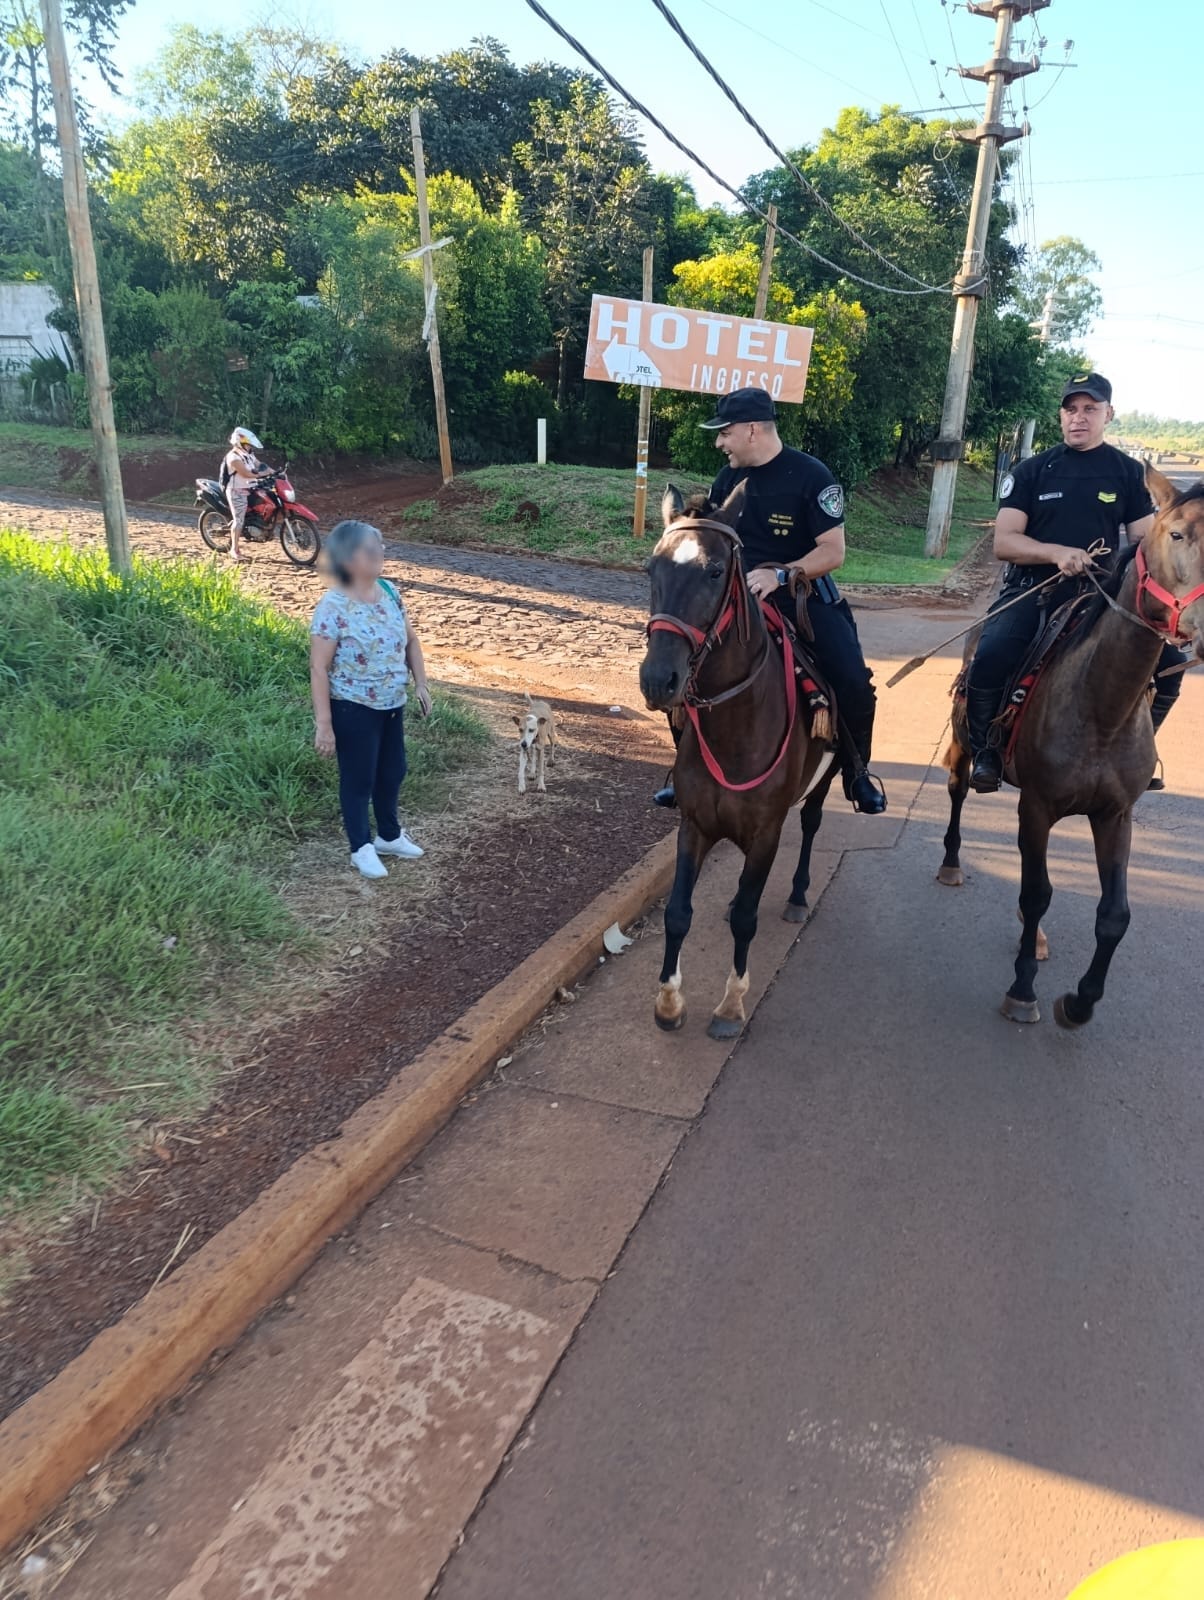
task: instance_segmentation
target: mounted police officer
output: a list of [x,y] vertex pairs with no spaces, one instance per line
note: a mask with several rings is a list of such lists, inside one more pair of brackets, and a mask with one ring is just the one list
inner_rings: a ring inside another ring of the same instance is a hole
[[[1003,479],[994,535],[995,557],[1007,563],[1002,590],[983,628],[970,671],[967,690],[967,712],[972,753],[970,784],[978,793],[997,791],[1002,780],[1003,756],[992,736],[992,722],[1000,714],[1002,697],[1041,624],[1050,595],[1059,592],[1056,584],[1036,592],[1036,586],[1059,572],[1070,579],[1082,575],[1093,562],[1088,550],[1100,540],[1114,557],[1124,530],[1130,543],[1137,544],[1153,524],[1155,508],[1147,490],[1141,463],[1104,441],[1105,431],[1113,416],[1111,383],[1096,372],[1076,374],[1063,390],[1059,414],[1064,442],[1021,462]],[[1183,680],[1178,675],[1157,680],[1152,710],[1156,732],[1176,700]],[[1159,663],[1159,670],[1185,660],[1181,651],[1168,644]],[[1155,777],[1150,787],[1162,788],[1162,780]]]
[[[847,752],[843,763],[845,792],[857,811],[876,815],[886,811],[886,797],[879,783],[868,773],[875,708],[875,692],[850,609],[831,576],[845,559],[844,494],[830,470],[820,460],[783,444],[777,431],[774,399],[761,388],[747,386],[719,399],[714,417],[701,425],[714,433],[716,446],[728,460],[709,490],[712,503],[721,504],[741,482],[746,485],[746,497],[737,530],[743,545],[741,554],[750,592],[793,618],[793,602],[786,587],[792,571],[802,572],[814,586],[808,605],[817,664],[835,692],[840,723],[855,758]],[[657,804],[675,804],[671,785],[654,796]]]

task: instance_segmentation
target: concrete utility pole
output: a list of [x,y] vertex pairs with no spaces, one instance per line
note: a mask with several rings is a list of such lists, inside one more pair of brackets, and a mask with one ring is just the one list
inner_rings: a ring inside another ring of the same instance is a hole
[[62,180],[69,242],[93,437],[96,450],[109,561],[113,571],[126,576],[132,571],[128,528],[112,403],[112,396],[93,236],[90,221],[87,188],[59,0],[40,0],[44,37],[63,172]]
[[[1052,322],[1056,291],[1052,288],[1046,293],[1041,320],[1031,325],[1038,330],[1040,342],[1043,348],[1048,344],[1052,331]],[[1030,418],[1025,421],[1020,451],[1020,460],[1028,459],[1034,454],[1033,448],[1036,418]]]
[[754,317],[762,321],[766,316],[776,240],[776,228],[778,213],[777,206],[771,203],[766,206],[767,223],[759,279],[754,308]]
[[994,57],[982,67],[958,68],[961,75],[988,84],[983,121],[976,130],[957,135],[980,146],[962,266],[953,286],[957,299],[951,351],[939,438],[931,446],[934,468],[924,555],[941,558],[947,549],[973,362],[973,347],[979,301],[986,291],[986,247],[999,147],[1022,136],[1023,130],[1002,123],[1003,96],[1008,83],[1038,69],[1038,61],[1013,61],[1008,55],[1015,21],[1047,7],[1052,0],[969,0],[967,11],[996,21]]
[[[646,533],[646,512],[650,422],[652,387],[645,383],[640,389],[637,435],[636,481],[633,514],[633,535],[641,539]],[[653,247],[649,246],[643,252],[642,300],[649,303],[653,296]]]
[[453,480],[453,468],[439,340],[432,244],[427,196],[425,165],[419,110],[414,106],[410,115],[423,277],[426,307],[424,329],[430,356],[442,476],[445,486]]

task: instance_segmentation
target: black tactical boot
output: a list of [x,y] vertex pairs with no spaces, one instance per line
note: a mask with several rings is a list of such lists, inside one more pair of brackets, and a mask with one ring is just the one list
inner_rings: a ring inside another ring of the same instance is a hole
[[1003,760],[1000,750],[990,742],[993,722],[998,712],[999,693],[995,690],[975,688],[972,683],[967,690],[967,715],[971,745],[972,763],[969,778],[970,787],[979,793],[996,792],[1000,787],[1003,774]]

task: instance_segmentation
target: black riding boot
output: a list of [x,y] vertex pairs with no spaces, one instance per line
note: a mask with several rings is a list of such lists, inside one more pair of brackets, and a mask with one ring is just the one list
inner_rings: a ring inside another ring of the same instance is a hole
[[[670,769],[664,785],[652,795],[652,804],[664,808],[675,808],[677,803],[674,784],[673,769]],[[675,747],[679,746],[683,731],[673,713],[668,713],[668,720]]]
[[[1170,691],[1156,683],[1156,689],[1151,705],[1151,711],[1154,733],[1158,732],[1176,703],[1182,679],[1173,679],[1175,687]],[[1162,775],[1156,772],[1148,784],[1148,790],[1159,792],[1165,790],[1165,781]],[[1164,685],[1168,680],[1162,680]]]
[[972,762],[969,778],[970,786],[978,793],[996,792],[1000,787],[1003,773],[1003,760],[998,746],[992,743],[992,724],[998,712],[1000,694],[995,688],[985,689],[974,687],[972,680],[967,689],[967,715],[971,748]]
[[842,711],[840,715],[840,754],[843,771],[843,785],[845,794],[857,812],[872,815],[883,814],[887,808],[887,800],[880,782],[868,772],[874,717],[874,702],[871,694],[864,714],[859,717],[850,716]]

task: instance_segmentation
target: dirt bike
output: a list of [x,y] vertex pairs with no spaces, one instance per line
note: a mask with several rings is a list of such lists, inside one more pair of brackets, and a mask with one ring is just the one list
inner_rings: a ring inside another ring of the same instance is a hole
[[[278,534],[282,548],[290,561],[299,566],[313,566],[321,550],[321,538],[316,514],[296,499],[296,492],[288,476],[288,462],[280,470],[268,469],[251,483],[242,537],[251,542],[266,542]],[[219,554],[229,553],[231,545],[232,516],[223,486],[218,479],[198,478],[196,482],[196,500],[199,507],[198,529],[205,544]]]

